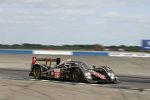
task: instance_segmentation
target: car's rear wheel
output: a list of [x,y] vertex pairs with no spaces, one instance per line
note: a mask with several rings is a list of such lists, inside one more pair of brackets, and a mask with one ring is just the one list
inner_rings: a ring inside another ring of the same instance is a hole
[[76,82],[80,82],[81,78],[81,73],[80,69],[77,68],[73,70],[72,75],[72,81]]
[[41,67],[37,66],[35,66],[33,70],[33,72],[34,78],[39,79],[41,78]]

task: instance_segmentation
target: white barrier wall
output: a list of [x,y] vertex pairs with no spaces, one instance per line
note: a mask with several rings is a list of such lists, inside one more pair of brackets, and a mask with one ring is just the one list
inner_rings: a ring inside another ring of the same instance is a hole
[[73,55],[72,51],[59,51],[55,50],[57,51],[47,50],[33,50],[33,54],[43,54],[56,55]]
[[150,54],[145,53],[141,53],[129,52],[109,52],[109,55],[107,56],[111,56],[122,57],[150,57]]

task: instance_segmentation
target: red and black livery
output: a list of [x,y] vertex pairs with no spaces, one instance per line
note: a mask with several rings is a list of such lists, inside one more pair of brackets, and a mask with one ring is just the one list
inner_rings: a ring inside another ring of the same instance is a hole
[[[93,66],[93,69],[83,62],[81,61],[77,61],[69,59],[64,61],[60,62],[60,58],[53,59],[49,58],[39,58],[33,57],[32,60],[31,69],[29,75],[30,76],[32,76],[37,79],[44,78],[55,79],[62,80],[66,80],[75,82],[79,82],[96,83],[104,82],[111,83],[118,83],[119,81],[118,79],[110,67],[106,66],[102,66],[98,67]],[[45,61],[45,63],[43,64],[37,63],[37,61]],[[51,64],[54,62],[55,62],[55,64]]]

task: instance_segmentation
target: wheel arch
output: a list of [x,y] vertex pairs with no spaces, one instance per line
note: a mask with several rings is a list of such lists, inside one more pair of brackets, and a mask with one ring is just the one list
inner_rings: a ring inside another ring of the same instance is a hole
[[40,64],[36,64],[32,65],[32,67],[31,71],[33,72],[34,68],[36,67],[40,67],[42,72],[48,70],[48,67]]
[[82,73],[83,75],[83,69],[79,67],[75,66],[77,67],[73,67],[70,69],[71,75],[75,69],[79,69]]

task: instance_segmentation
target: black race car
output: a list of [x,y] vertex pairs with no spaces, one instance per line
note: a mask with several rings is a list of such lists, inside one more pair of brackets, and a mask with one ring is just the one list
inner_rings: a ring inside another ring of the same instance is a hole
[[[75,82],[79,82],[96,83],[104,82],[109,83],[118,83],[119,81],[117,77],[115,75],[111,68],[110,68],[106,66],[102,66],[98,67],[93,66],[93,69],[92,69],[87,65],[83,62],[79,61],[76,61],[69,59],[65,61],[60,62],[60,58],[53,59],[47,58],[39,58],[33,57],[32,60],[31,69],[29,75],[30,76],[32,76],[37,79],[46,78],[53,79],[66,80]],[[38,64],[37,61],[44,61],[47,63],[45,64]],[[52,62],[56,62],[56,64],[54,65],[52,65]]]

